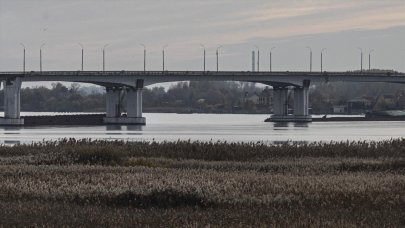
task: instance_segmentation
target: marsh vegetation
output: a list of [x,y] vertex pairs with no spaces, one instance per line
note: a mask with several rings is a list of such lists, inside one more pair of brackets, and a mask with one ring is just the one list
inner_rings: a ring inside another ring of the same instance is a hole
[[142,142],[100,141],[65,139],[55,142],[44,142],[27,145],[0,146],[0,224],[6,226],[160,226],[272,226],[291,227],[314,226],[375,226],[405,226],[405,140],[393,140],[378,142],[304,143],[288,143],[268,145],[259,143],[196,142],[185,141],[169,142]]

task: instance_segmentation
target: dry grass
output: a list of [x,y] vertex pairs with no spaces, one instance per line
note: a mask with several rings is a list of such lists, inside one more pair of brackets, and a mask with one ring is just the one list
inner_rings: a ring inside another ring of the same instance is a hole
[[376,227],[389,226],[405,226],[405,140],[394,140],[382,142],[330,143],[264,145],[260,143],[184,142],[173,142],[153,143],[141,142],[131,143],[118,141],[114,142],[82,140],[64,140],[57,142],[48,142],[10,147],[0,147],[0,224],[10,226],[159,226],[258,226],[300,227],[305,226],[354,226]]

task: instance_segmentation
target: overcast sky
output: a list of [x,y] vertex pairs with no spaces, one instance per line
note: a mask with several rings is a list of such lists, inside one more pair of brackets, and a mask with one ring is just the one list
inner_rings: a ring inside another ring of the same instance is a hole
[[0,0],[0,71],[22,70],[22,49],[20,42],[27,47],[27,70],[39,70],[39,48],[43,42],[47,44],[43,47],[43,70],[80,70],[80,42],[85,46],[85,70],[102,70],[102,49],[105,44],[111,44],[106,49],[106,70],[143,70],[143,48],[138,44],[142,43],[147,46],[147,69],[160,71],[162,63],[161,50],[166,43],[166,70],[202,70],[203,57],[202,43],[207,46],[207,70],[215,70],[215,50],[218,45],[224,45],[220,52],[220,70],[251,70],[251,52],[256,44],[260,49],[261,70],[269,70],[269,51],[272,46],[276,47],[273,51],[273,70],[288,71],[309,70],[309,50],[305,47],[310,46],[313,51],[313,70],[320,70],[320,50],[325,47],[324,57],[324,70],[339,71],[360,69],[360,52],[357,47],[364,48],[364,67],[368,69],[368,53],[372,48],[372,67],[405,71],[405,0],[237,0],[68,0]]

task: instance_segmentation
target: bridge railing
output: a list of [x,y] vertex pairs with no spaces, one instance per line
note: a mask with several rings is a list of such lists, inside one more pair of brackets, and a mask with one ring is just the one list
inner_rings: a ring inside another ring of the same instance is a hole
[[25,77],[34,76],[104,76],[270,76],[268,75],[277,76],[405,76],[404,73],[393,72],[389,71],[385,72],[365,71],[328,72],[317,72],[297,71],[267,72],[263,71],[259,72],[243,71],[171,71],[126,71],[121,71],[47,71],[9,72],[0,72],[0,76],[21,76]]

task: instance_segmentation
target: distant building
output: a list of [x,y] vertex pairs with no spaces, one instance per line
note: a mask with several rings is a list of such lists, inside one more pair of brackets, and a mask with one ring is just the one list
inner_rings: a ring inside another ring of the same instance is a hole
[[[238,107],[240,108],[241,108],[245,111],[252,111],[258,113],[270,113],[272,112],[273,100],[273,90],[269,87],[265,87],[262,91],[249,94],[249,92],[245,92],[243,97],[239,99]],[[233,107],[233,111],[238,111],[237,107]]]
[[383,94],[383,99],[388,102],[392,103],[396,103],[397,99],[397,96],[393,94],[385,94],[384,96]]
[[398,109],[398,100],[399,102],[398,96],[391,94],[383,94],[385,95],[378,96],[376,100],[375,105],[373,108],[374,111],[394,110]]
[[245,94],[245,96],[242,100],[243,103],[249,102],[249,101],[255,104],[258,104],[259,102],[259,97],[255,92],[254,94],[249,96],[249,95],[246,96]]
[[267,87],[257,96],[259,96],[258,103],[259,106],[268,107],[272,106],[273,104],[273,90],[268,87]]
[[333,106],[332,111],[333,114],[347,114],[347,105],[335,105],[337,106]]
[[263,91],[259,93],[255,93],[251,95],[250,96],[248,92],[246,92],[244,97],[241,99],[241,103],[251,102],[256,105],[259,106],[264,107],[268,107],[272,106],[273,102],[273,90],[268,87],[266,87]]
[[356,99],[352,99],[347,102],[347,113],[350,114],[362,114],[367,112],[371,110],[372,108],[372,102],[370,99],[362,98],[354,98]]

